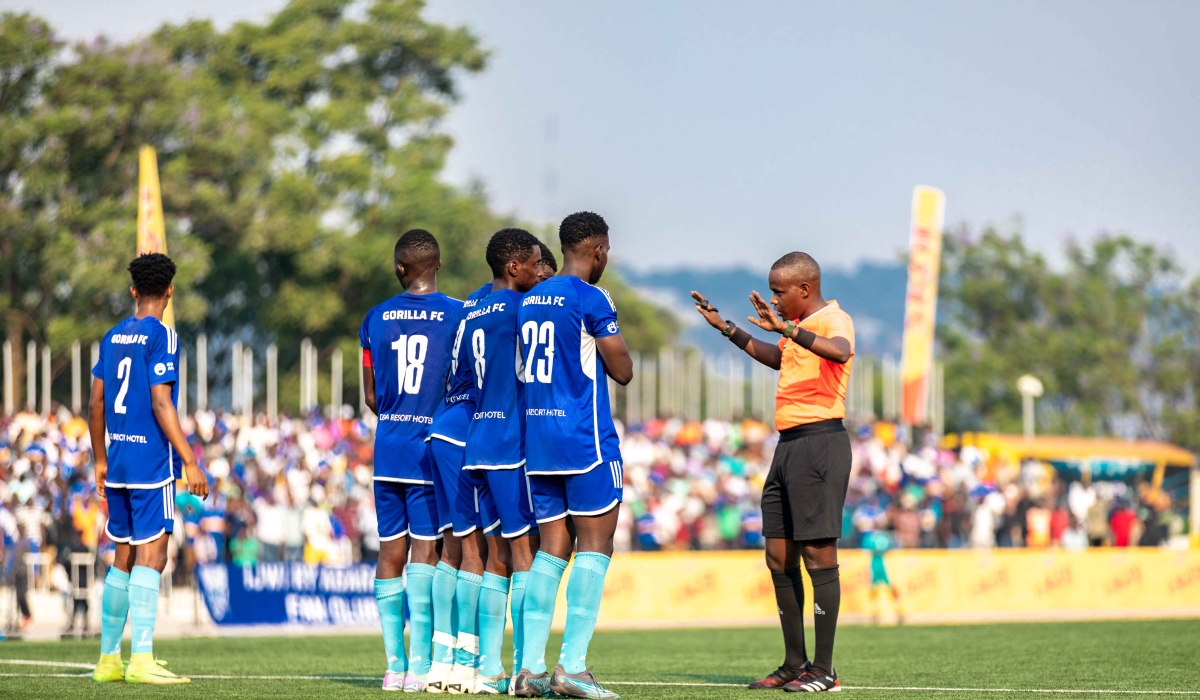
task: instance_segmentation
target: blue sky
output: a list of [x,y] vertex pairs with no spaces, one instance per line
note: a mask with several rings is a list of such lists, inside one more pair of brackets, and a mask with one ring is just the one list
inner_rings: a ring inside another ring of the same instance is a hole
[[[462,81],[463,100],[444,126],[458,141],[445,176],[455,182],[482,179],[497,208],[540,222],[583,208],[599,211],[610,221],[621,262],[642,267],[764,265],[788,250],[805,249],[827,265],[847,267],[863,260],[893,260],[906,243],[911,189],[920,182],[946,190],[948,224],[1021,226],[1035,246],[1055,256],[1068,235],[1085,240],[1102,231],[1121,231],[1170,247],[1192,271],[1200,268],[1200,2],[843,2],[590,2],[436,0],[427,11],[436,20],[471,26],[495,54],[487,72]],[[165,21],[208,15],[224,26],[236,19],[260,19],[282,3],[258,0],[3,1],[0,7],[39,11],[70,37],[104,32],[125,39]]]

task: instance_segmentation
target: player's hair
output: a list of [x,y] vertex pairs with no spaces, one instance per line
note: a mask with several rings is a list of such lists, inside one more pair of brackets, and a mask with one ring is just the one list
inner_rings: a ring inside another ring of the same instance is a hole
[[410,229],[400,236],[394,248],[394,264],[399,265],[405,262],[412,264],[427,263],[431,264],[440,261],[440,248],[435,238],[429,231],[422,229]]
[[800,252],[789,252],[780,258],[771,266],[771,270],[787,268],[797,275],[801,281],[810,281],[819,282],[821,277],[820,266],[814,258],[806,253]]
[[571,214],[563,219],[560,225],[559,232],[560,241],[564,252],[575,249],[578,245],[599,237],[608,236],[609,230],[607,223],[599,214],[584,211]]
[[539,241],[530,233],[524,229],[514,228],[505,228],[493,234],[486,248],[486,260],[494,276],[498,278],[503,276],[505,268],[509,262],[524,262],[539,245]]
[[541,253],[541,262],[549,266],[554,272],[558,273],[558,263],[551,249],[543,242],[539,241],[538,243]]
[[146,253],[136,257],[129,263],[128,270],[132,279],[132,284],[140,297],[151,298],[160,298],[164,296],[171,285],[176,272],[176,265],[169,257],[161,253]]

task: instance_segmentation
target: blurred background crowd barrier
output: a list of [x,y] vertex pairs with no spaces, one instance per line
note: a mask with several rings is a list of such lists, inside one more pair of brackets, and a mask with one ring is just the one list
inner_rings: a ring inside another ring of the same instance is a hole
[[[895,363],[858,358],[852,378],[848,423],[855,455],[840,546],[873,550],[972,549],[978,554],[968,558],[902,551],[887,555],[918,616],[1032,610],[1055,596],[1026,597],[1028,570],[1069,580],[1054,587],[1087,609],[1126,606],[1100,582],[1101,559],[1066,556],[1090,548],[1153,547],[1168,565],[1142,566],[1133,587],[1144,592],[1162,586],[1151,569],[1200,578],[1188,548],[1193,536],[1197,472],[1193,453],[1161,442],[1034,436],[908,434],[908,428],[884,417],[894,406],[895,393]],[[280,412],[274,400],[273,348],[256,375],[252,351],[239,347],[233,411],[208,407],[203,338],[190,387],[192,408],[181,398],[184,428],[216,495],[204,503],[180,490],[165,589],[182,594],[174,615],[197,622],[211,617],[195,590],[197,567],[228,566],[230,577],[243,567],[274,563],[335,568],[374,561],[379,547],[371,485],[374,418],[339,402],[337,381],[320,386],[328,401],[318,404],[317,360],[305,346],[302,406]],[[692,350],[637,357],[639,370],[632,385],[616,391],[615,412],[622,435],[626,483],[615,547],[620,551],[675,552],[760,549],[763,545],[759,496],[778,436],[770,424],[776,374],[730,358],[713,361]],[[90,441],[83,416],[49,399],[39,411],[27,409],[4,417],[0,434],[0,519],[4,545],[1,620],[10,635],[38,621],[30,599],[55,600],[54,625],[73,634],[83,634],[85,621],[99,614],[94,594],[114,551],[105,533],[106,505],[95,493]],[[699,597],[765,583],[763,576],[718,564],[679,583]],[[616,600],[637,580],[667,584],[674,578],[618,568],[608,595]],[[657,598],[639,595],[607,608],[613,624],[645,616],[640,607]],[[1180,609],[1200,595],[1191,583],[1181,584],[1150,607]],[[985,577],[990,562],[997,562],[996,585],[974,596],[961,592],[980,586],[963,578],[972,570]],[[852,582],[868,557],[848,552],[845,567]],[[1029,563],[1009,558],[1008,547],[1041,551]],[[755,599],[739,592],[749,607],[732,617],[757,617]],[[685,608],[663,608],[664,620],[681,619]],[[653,559],[635,558],[629,565],[654,568]],[[266,396],[266,411],[255,411],[254,396]],[[936,417],[937,372],[930,403]]]

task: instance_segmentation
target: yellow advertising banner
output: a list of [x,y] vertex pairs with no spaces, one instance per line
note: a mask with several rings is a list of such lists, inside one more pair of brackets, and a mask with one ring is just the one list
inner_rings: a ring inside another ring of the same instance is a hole
[[902,391],[900,410],[901,421],[910,425],[921,425],[927,422],[927,407],[930,378],[933,362],[933,347],[944,212],[944,193],[933,187],[917,186],[913,194],[905,317],[901,366]]
[[[899,595],[898,608],[909,622],[960,622],[1027,619],[1034,620],[1100,617],[1200,617],[1200,551],[1099,548],[1074,553],[1059,549],[935,550],[898,550],[885,554],[886,573]],[[777,624],[778,616],[770,574],[760,551],[722,552],[617,553],[608,571],[598,625],[609,628],[768,625]],[[872,583],[870,554],[862,550],[840,551],[841,615],[847,622],[860,622],[898,612],[889,592]],[[555,611],[555,625],[561,628],[566,616],[565,577]],[[806,599],[812,601],[810,583],[805,575]]]
[[[139,153],[139,174],[136,254],[155,253],[167,254],[166,236],[156,155],[155,150],[149,146],[143,146]],[[173,301],[169,301],[164,313],[163,323],[174,328]]]

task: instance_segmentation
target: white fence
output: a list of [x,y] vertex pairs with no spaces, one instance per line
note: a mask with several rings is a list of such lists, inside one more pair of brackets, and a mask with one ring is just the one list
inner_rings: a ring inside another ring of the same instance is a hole
[[[694,348],[667,347],[654,354],[633,353],[634,379],[625,388],[609,382],[613,414],[628,423],[641,423],[659,416],[676,416],[688,420],[757,418],[772,425],[778,372],[762,365],[741,353],[707,357]],[[858,422],[899,419],[901,381],[898,363],[892,357],[876,358],[856,356],[846,395],[847,418]],[[230,403],[222,408],[251,417],[255,411],[255,396],[263,398],[262,410],[274,417],[280,409],[278,398],[278,346],[266,346],[261,372],[253,348],[237,340],[230,344]],[[340,348],[334,347],[324,354],[306,337],[300,345],[298,413],[306,414],[320,407],[322,355],[325,355],[327,378],[324,409],[330,416],[343,410],[344,357]],[[180,348],[180,411],[187,412],[193,387],[196,410],[209,408],[209,361],[207,336],[200,334],[192,347]],[[50,347],[30,342],[26,349],[26,404],[46,415],[50,412],[52,380]],[[91,364],[83,368],[81,343],[72,343],[70,408],[80,413],[90,373],[99,356],[99,343],[91,344]],[[944,372],[940,362],[933,367],[929,397],[929,414],[932,431],[942,435],[944,424]],[[13,347],[7,340],[3,345],[3,398],[5,415],[12,415],[16,407],[17,378],[13,374]],[[355,379],[358,386],[358,415],[366,411],[360,359]],[[190,368],[193,362],[196,369],[193,386]]]

